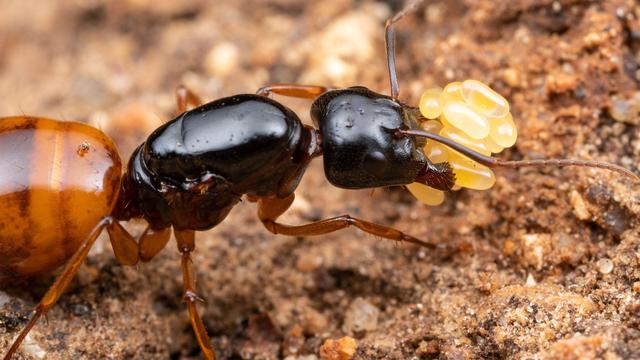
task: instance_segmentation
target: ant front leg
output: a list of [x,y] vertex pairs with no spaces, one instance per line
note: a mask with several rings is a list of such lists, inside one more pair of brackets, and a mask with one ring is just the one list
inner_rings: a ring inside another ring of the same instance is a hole
[[196,305],[196,301],[205,301],[196,294],[196,282],[192,267],[191,253],[195,248],[195,231],[191,230],[174,230],[175,235],[178,248],[182,255],[181,264],[183,274],[184,300],[187,304],[191,324],[204,357],[208,360],[215,360],[216,358],[209,336],[202,320],[198,313]]
[[430,243],[413,237],[393,228],[352,217],[348,214],[297,226],[287,225],[276,222],[276,219],[280,216],[290,207],[296,195],[292,194],[285,198],[263,197],[258,199],[258,214],[259,218],[268,231],[277,234],[296,236],[311,236],[327,234],[333,232],[353,226],[367,233],[384,238],[397,241],[412,243],[423,247],[432,248],[437,248],[436,244]]
[[272,93],[288,97],[308,99],[312,100],[326,92],[336,88],[322,86],[290,84],[272,84],[258,89],[257,94],[259,95],[268,97]]

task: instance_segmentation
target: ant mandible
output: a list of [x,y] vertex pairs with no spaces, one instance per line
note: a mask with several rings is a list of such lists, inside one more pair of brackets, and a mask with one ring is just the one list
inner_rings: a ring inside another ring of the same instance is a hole
[[[385,37],[391,96],[379,94],[361,86],[340,89],[318,86],[279,84],[263,87],[255,94],[235,95],[202,105],[197,95],[182,87],[177,90],[177,105],[180,115],[157,129],[133,153],[123,174],[122,163],[112,140],[99,130],[84,124],[24,116],[1,118],[0,124],[0,186],[3,195],[0,207],[0,283],[12,282],[51,271],[67,262],[60,274],[36,307],[32,316],[4,357],[10,360],[34,325],[56,302],[74,277],[100,233],[107,230],[116,259],[125,266],[149,261],[165,247],[173,230],[181,256],[184,290],[190,321],[205,359],[215,359],[215,354],[203,323],[197,311],[195,281],[191,266],[191,254],[195,249],[195,232],[211,229],[222,221],[243,196],[258,205],[258,218],[271,233],[295,236],[322,235],[352,226],[379,237],[434,248],[434,244],[420,240],[393,228],[345,215],[297,226],[283,224],[276,221],[292,204],[295,190],[310,160],[323,155],[326,178],[335,186],[350,189],[374,188],[419,182],[441,190],[451,190],[456,177],[449,163],[433,163],[424,155],[425,138],[442,144],[481,164],[492,167],[555,166],[583,166],[609,169],[638,180],[635,174],[617,165],[592,161],[562,159],[546,160],[504,161],[481,154],[449,139],[420,129],[419,123],[424,120],[418,109],[400,102],[394,50],[394,25],[423,1],[417,0],[386,22]],[[271,93],[313,100],[311,116],[318,129],[303,125],[294,112],[268,97]],[[118,222],[142,217],[149,224],[137,241]]]

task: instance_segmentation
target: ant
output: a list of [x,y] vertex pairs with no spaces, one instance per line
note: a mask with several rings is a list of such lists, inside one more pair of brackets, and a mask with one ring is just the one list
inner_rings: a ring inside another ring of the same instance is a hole
[[[436,134],[420,130],[419,123],[424,120],[418,109],[401,102],[395,64],[395,24],[418,6],[423,0],[416,0],[388,20],[385,27],[386,52],[391,92],[390,97],[359,86],[341,89],[319,86],[277,84],[263,87],[255,94],[240,94],[203,104],[195,94],[183,87],[178,88],[176,95],[179,115],[156,130],[134,151],[124,169],[114,143],[101,131],[87,125],[26,116],[0,118],[0,187],[4,193],[0,213],[0,283],[14,282],[53,270],[65,263],[63,270],[36,307],[31,318],[3,358],[10,360],[38,320],[50,310],[71,282],[100,233],[107,230],[116,259],[124,265],[148,262],[166,246],[173,230],[181,257],[184,295],[191,324],[204,357],[209,360],[217,358],[196,307],[197,295],[190,254],[195,250],[195,232],[211,229],[220,223],[243,196],[258,205],[258,217],[270,233],[294,236],[322,235],[352,226],[379,237],[432,248],[436,246],[390,227],[345,215],[301,225],[286,225],[276,221],[292,204],[295,191],[310,161],[323,155],[326,178],[335,186],[350,189],[398,186],[419,182],[441,190],[452,190],[456,176],[448,163],[432,163],[423,152],[426,139],[438,142],[487,167],[564,166],[596,167],[618,172],[638,181],[636,174],[617,165],[592,161],[566,159],[505,161],[484,155]],[[313,100],[311,116],[317,128],[304,125],[293,111],[268,97],[272,93]],[[148,225],[137,241],[118,222],[142,217]]]

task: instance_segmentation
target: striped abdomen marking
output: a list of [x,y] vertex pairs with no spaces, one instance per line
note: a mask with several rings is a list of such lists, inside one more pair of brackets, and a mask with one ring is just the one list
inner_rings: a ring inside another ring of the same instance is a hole
[[121,173],[121,161],[113,142],[100,131],[84,124],[29,117],[0,118],[0,283],[6,280],[27,277],[55,269],[67,260],[102,217],[111,214],[119,191]]

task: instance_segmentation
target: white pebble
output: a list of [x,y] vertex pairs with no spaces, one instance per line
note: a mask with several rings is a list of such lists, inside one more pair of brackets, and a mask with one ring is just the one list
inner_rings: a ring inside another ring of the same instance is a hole
[[599,260],[598,261],[597,263],[598,271],[603,274],[608,274],[612,271],[614,266],[612,261],[610,259],[604,258]]
[[10,297],[4,292],[0,291],[0,307],[1,307],[6,304],[10,301]]
[[31,337],[29,333],[25,338],[23,343],[21,347],[23,351],[34,357],[38,359],[44,359],[47,354],[47,352]]
[[378,325],[378,317],[380,312],[378,308],[366,300],[358,297],[349,307],[346,312],[343,326],[343,330],[351,334],[364,331],[371,331],[376,329]]
[[525,285],[527,287],[532,287],[538,284],[537,283],[537,282],[531,273],[530,272],[527,276],[526,282]]
[[215,76],[225,76],[229,75],[237,68],[239,59],[239,50],[235,44],[228,42],[224,42],[217,45],[210,50],[205,59],[205,67],[209,73]]

